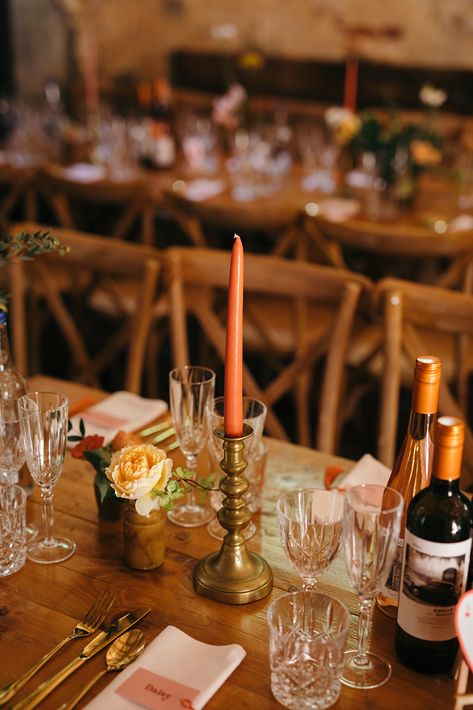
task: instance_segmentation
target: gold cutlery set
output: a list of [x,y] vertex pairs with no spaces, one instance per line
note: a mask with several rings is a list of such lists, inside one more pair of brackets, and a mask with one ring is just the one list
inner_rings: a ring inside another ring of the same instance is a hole
[[[139,630],[128,631],[152,610],[148,608],[141,608],[125,614],[119,618],[114,620],[82,649],[81,653],[54,675],[45,681],[25,698],[17,703],[8,707],[12,710],[30,710],[38,705],[61,683],[85,663],[109,645],[106,657],[106,669],[95,676],[81,691],[77,696],[62,706],[60,710],[71,710],[85,695],[92,686],[106,673],[113,670],[120,671],[140,655],[145,646],[145,635]],[[64,646],[70,641],[91,635],[100,629],[106,619],[115,600],[114,595],[103,591],[96,600],[81,622],[76,625],[72,632],[18,679],[0,689],[0,706],[6,705],[23,686]]]

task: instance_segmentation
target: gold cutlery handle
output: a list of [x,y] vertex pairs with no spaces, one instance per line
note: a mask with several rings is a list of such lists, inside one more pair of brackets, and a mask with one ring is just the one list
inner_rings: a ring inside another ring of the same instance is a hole
[[52,692],[55,688],[84,663],[89,659],[79,656],[74,659],[56,674],[44,682],[35,690],[29,695],[18,703],[13,706],[11,710],[31,710],[34,708]]
[[38,671],[69,641],[73,638],[70,636],[64,639],[45,655],[33,666],[28,670],[19,678],[0,689],[0,706],[5,705],[27,682]]
[[58,710],[73,710],[82,698],[83,698],[96,682],[108,672],[108,669],[106,669],[101,671],[89,681],[81,691],[70,701],[62,705]]

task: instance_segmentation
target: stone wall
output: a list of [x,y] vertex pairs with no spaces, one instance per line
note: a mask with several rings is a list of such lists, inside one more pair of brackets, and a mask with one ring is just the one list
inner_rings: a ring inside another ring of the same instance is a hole
[[433,67],[473,69],[473,17],[470,0],[102,0],[11,0],[14,17],[14,39],[17,61],[16,77],[20,93],[27,95],[37,93],[47,77],[54,74],[62,81],[75,60],[80,74],[84,63],[92,63],[97,56],[101,85],[108,86],[121,77],[151,78],[165,69],[167,53],[176,48],[216,51],[222,49],[235,50],[254,45],[269,55],[297,58],[341,60],[351,51],[364,58],[384,63]]

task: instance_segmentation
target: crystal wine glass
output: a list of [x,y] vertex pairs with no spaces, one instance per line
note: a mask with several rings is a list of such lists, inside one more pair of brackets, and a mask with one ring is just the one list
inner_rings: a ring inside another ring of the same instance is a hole
[[359,600],[358,649],[345,652],[345,659],[342,682],[351,687],[367,689],[378,687],[386,682],[391,674],[391,665],[384,659],[366,650],[367,646],[371,616],[376,596],[385,582],[390,571],[399,535],[401,516],[404,503],[402,496],[393,489],[377,485],[360,485],[350,489],[345,493],[344,506],[343,532],[346,567],[350,581],[354,588]]
[[334,559],[340,546],[342,529],[343,497],[337,492],[318,489],[298,489],[282,495],[277,502],[277,512],[281,539],[287,555],[302,578],[304,591],[315,589],[318,580]]
[[[215,373],[209,368],[194,366],[186,366],[181,368],[175,368],[170,373],[170,409],[177,440],[180,448],[186,459],[186,467],[195,473],[197,458],[206,442],[208,430],[207,406],[214,397],[215,379]],[[195,491],[192,485],[183,504],[177,505],[168,514],[169,519],[175,524],[185,527],[196,527],[208,523],[214,514],[211,508],[198,502]]]
[[76,548],[75,543],[65,538],[54,537],[52,533],[54,517],[53,500],[53,490],[61,474],[66,451],[68,415],[68,400],[63,394],[50,392],[32,392],[20,398],[18,403],[22,438],[27,464],[33,479],[40,487],[42,503],[42,513],[44,528],[44,536],[29,544],[27,548],[27,557],[35,562],[47,564],[64,561],[74,553]]

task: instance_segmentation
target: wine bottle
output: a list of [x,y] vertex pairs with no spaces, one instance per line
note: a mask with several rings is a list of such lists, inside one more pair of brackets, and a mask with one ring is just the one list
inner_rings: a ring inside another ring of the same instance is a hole
[[412,403],[407,432],[387,485],[400,493],[404,499],[404,508],[397,548],[391,571],[385,584],[377,598],[377,605],[385,614],[395,619],[397,614],[398,600],[401,572],[407,507],[414,496],[429,484],[431,474],[433,445],[432,444],[432,429],[437,417],[439,390],[442,368],[441,361],[435,356],[426,355],[417,357],[414,372]]
[[422,672],[431,673],[450,670],[457,652],[458,645],[455,633],[454,618],[455,605],[466,587],[471,548],[471,513],[468,499],[460,492],[459,483],[464,436],[464,422],[453,417],[440,417],[437,421],[434,432],[434,451],[431,484],[416,495],[409,505],[406,524],[404,553],[395,640],[396,651],[401,661],[410,668]]
[[0,403],[4,412],[10,407],[15,414],[18,398],[25,394],[27,390],[26,382],[23,376],[17,368],[13,364],[11,356],[7,326],[7,313],[5,308],[0,307]]

